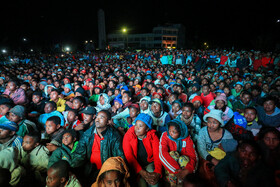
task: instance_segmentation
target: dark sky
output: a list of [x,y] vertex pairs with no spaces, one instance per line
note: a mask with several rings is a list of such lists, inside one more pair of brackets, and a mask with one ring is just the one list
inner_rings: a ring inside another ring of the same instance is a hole
[[276,24],[276,20],[280,18],[278,5],[276,7],[276,1],[230,1],[200,1],[167,0],[115,1],[103,0],[98,2],[81,0],[72,2],[63,0],[28,0],[16,1],[12,0],[5,3],[0,13],[1,17],[1,27],[0,46],[11,45],[21,45],[23,36],[27,38],[30,45],[47,45],[59,42],[66,43],[81,43],[82,41],[92,39],[97,42],[97,10],[101,8],[105,11],[106,27],[106,33],[118,32],[124,25],[129,29],[129,33],[143,33],[152,32],[153,27],[167,22],[172,23],[181,23],[185,25],[187,33],[187,39],[192,41],[195,40],[207,41],[217,45],[230,44],[249,45],[245,43],[254,41],[261,36],[267,36],[274,37],[276,29],[278,32],[280,23]]

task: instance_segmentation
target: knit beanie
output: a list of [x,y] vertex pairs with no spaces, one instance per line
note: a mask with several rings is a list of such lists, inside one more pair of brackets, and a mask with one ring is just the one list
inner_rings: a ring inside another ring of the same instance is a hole
[[223,93],[220,94],[220,95],[216,97],[215,102],[215,103],[220,100],[224,101],[226,106],[227,104],[227,99],[225,94]]
[[135,124],[137,120],[139,120],[145,123],[149,128],[150,129],[152,129],[152,125],[153,121],[150,115],[149,115],[145,113],[141,113],[136,117],[135,122]]

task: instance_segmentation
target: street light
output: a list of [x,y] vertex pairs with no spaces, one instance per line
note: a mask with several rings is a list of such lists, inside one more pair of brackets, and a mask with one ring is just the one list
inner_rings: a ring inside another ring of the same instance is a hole
[[7,51],[8,50],[4,49],[2,51],[3,54],[7,53]]
[[23,41],[27,41],[27,39],[25,38],[23,38]]
[[128,48],[128,39],[127,30],[128,29],[124,28],[123,27],[122,32],[125,36],[126,34],[126,48]]
[[68,53],[70,51],[70,47],[65,47],[65,49]]

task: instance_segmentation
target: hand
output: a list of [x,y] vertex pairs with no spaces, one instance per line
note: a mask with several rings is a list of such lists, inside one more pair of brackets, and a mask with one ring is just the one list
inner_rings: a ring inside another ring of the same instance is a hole
[[151,180],[149,184],[152,185],[156,185],[158,182],[160,178],[160,174],[158,173],[153,172],[149,174],[151,174]]
[[68,101],[67,100],[65,104],[69,106],[71,109],[73,105],[72,102]]
[[84,123],[81,123],[74,128],[75,131],[79,131],[84,129],[85,125]]
[[51,152],[55,151],[55,150],[59,147],[51,143],[47,143],[46,146],[47,149]]
[[179,180],[183,180],[189,173],[190,172],[186,169],[180,169],[175,172],[179,172],[176,174],[175,175]]
[[148,180],[149,180],[151,175],[149,174],[150,173],[142,169],[139,173],[143,179],[149,183]]

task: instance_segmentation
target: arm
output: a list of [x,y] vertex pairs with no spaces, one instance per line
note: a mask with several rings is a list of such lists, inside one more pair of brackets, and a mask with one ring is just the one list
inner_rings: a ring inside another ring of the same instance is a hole
[[155,133],[152,138],[153,138],[152,141],[153,156],[154,160],[154,168],[155,166],[154,172],[160,174],[161,176],[162,172],[162,166],[161,162],[159,158],[159,140],[157,136],[156,135]]
[[188,173],[193,173],[195,171],[197,164],[197,155],[195,150],[195,146],[193,142],[190,137],[189,135],[187,142],[185,143],[187,144],[185,148],[185,154],[183,154],[189,157],[189,161],[187,165],[186,165],[184,169],[186,169],[190,172]]
[[58,108],[57,106],[57,111],[61,112],[65,111],[65,107],[66,107],[65,103],[66,101],[62,99],[61,98]]
[[62,159],[62,153],[60,148],[59,148],[55,150],[52,154],[49,159],[48,165],[48,169],[49,168],[56,162]]
[[206,136],[208,136],[205,132],[208,130],[203,128],[202,128],[199,133],[198,135],[197,144],[199,154],[204,160],[208,160],[206,159],[208,155],[210,155],[206,150]]
[[75,167],[74,168],[81,166],[85,162],[87,154],[87,146],[90,146],[88,135],[87,137],[86,134],[88,132],[85,132],[79,141],[79,142],[76,149],[75,150],[72,154],[71,167]]

